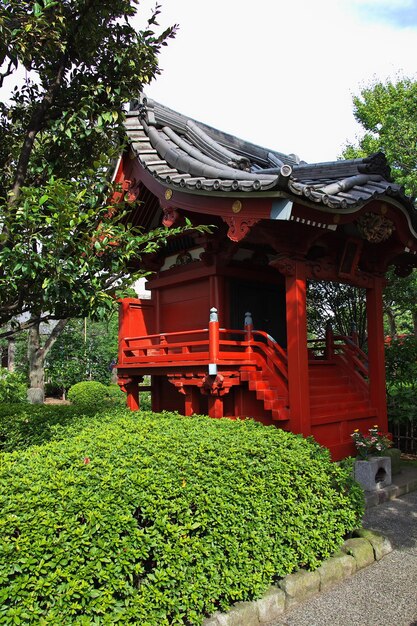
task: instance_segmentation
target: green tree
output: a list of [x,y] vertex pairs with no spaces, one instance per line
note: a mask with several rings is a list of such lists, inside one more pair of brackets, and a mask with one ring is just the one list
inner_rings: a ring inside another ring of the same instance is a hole
[[380,151],[384,152],[391,167],[392,175],[395,181],[404,186],[406,193],[416,199],[417,194],[417,82],[409,78],[401,78],[394,82],[389,80],[385,82],[378,81],[362,89],[360,95],[353,97],[354,115],[365,131],[357,144],[348,144],[343,153],[343,158],[354,158],[371,154]]
[[309,282],[307,296],[309,332],[316,337],[324,337],[327,321],[332,324],[333,332],[338,335],[351,336],[353,326],[358,334],[359,345],[363,348],[366,341],[366,304],[364,290],[347,284],[319,281]]
[[[395,182],[404,186],[405,192],[415,199],[417,194],[417,81],[410,78],[400,78],[396,81],[378,81],[362,89],[359,95],[353,98],[354,112],[355,118],[362,126],[365,132],[357,144],[348,144],[343,153],[343,158],[352,158],[363,157],[379,151],[384,152],[391,167],[391,173]],[[387,331],[391,336],[412,331],[417,337],[417,314],[416,297],[417,280],[415,270],[410,276],[398,278],[392,270],[387,275],[388,280],[384,295],[384,306],[387,322]]]
[[[131,21],[137,14],[137,0],[0,0],[0,83],[23,68],[26,73],[26,80],[13,91],[10,103],[0,105],[0,324],[11,322],[15,327],[3,332],[3,337],[23,328],[30,328],[28,354],[32,397],[41,401],[43,396],[43,367],[46,356],[70,317],[90,315],[93,319],[105,316],[114,303],[114,293],[141,274],[140,268],[131,273],[127,269],[132,260],[154,250],[165,241],[166,231],[162,228],[145,235],[129,227],[123,211],[123,195],[119,193],[117,203],[108,203],[114,196],[108,182],[117,156],[123,148],[123,107],[158,71],[157,53],[175,33],[175,26],[156,35],[158,5],[143,29],[136,29]],[[50,319],[58,321],[48,338],[43,342],[39,330],[40,322]]]
[[94,322],[88,319],[81,319],[71,320],[61,334],[50,351],[46,361],[46,379],[49,384],[50,388],[54,389],[62,395],[73,385],[81,381],[88,380],[97,381],[107,385],[111,382],[112,374],[112,364],[116,362],[118,346],[118,323],[117,316],[113,315],[108,321],[102,321]]

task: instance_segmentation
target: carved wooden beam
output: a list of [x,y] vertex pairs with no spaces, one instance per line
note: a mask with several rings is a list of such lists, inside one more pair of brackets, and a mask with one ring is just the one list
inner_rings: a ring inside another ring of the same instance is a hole
[[200,258],[206,266],[212,266],[216,261],[218,265],[227,265],[238,248],[238,243],[229,239],[225,234],[221,233],[211,238],[208,238],[201,242],[204,248],[204,252],[200,254]]
[[295,264],[296,260],[287,256],[279,256],[279,257],[270,261],[269,265],[276,269],[279,272],[285,276],[291,276],[295,275]]
[[[364,288],[372,286],[376,275],[356,269],[349,277],[345,276],[341,276],[339,266],[331,257],[326,257],[321,259],[313,261],[309,260],[304,260],[305,270],[305,275],[307,279],[319,281],[328,281],[343,282]],[[270,265],[285,276],[293,276],[295,273],[295,264],[298,259],[282,256],[270,262]]]
[[256,218],[249,218],[244,216],[236,215],[230,216],[224,216],[222,219],[228,224],[229,228],[227,235],[233,242],[238,242],[245,238],[253,226],[257,224],[260,220]]

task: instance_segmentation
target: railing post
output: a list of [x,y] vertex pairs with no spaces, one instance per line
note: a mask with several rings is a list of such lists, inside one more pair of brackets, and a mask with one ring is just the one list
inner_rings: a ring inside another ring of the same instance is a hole
[[330,321],[328,321],[326,325],[325,338],[325,355],[324,355],[326,360],[330,360],[333,358],[334,350],[333,334],[332,325]]
[[359,346],[359,336],[357,330],[356,324],[354,323],[352,323],[351,328],[351,339],[353,343],[357,346]]
[[168,343],[165,336],[164,334],[160,335],[160,339],[159,343],[162,349],[160,350],[160,354],[167,354],[167,347]]
[[252,316],[250,312],[246,312],[245,315],[244,321],[245,339],[248,344],[246,348],[246,352],[250,353],[252,350],[251,343],[253,339],[253,321]]
[[218,313],[216,308],[212,307],[210,310],[209,327],[209,375],[217,375],[217,364],[219,353],[219,330]]

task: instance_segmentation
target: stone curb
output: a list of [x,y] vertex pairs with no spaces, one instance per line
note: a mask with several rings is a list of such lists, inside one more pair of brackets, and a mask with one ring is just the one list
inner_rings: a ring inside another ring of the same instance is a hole
[[417,490],[417,479],[413,479],[402,485],[395,485],[395,484],[385,487],[383,490],[365,493],[366,503],[366,509],[383,503],[387,501],[395,499],[413,491]]
[[341,581],[351,576],[358,570],[371,565],[374,561],[378,561],[393,550],[391,543],[387,538],[376,532],[364,529],[360,529],[354,533],[354,537],[347,540],[336,554],[322,563],[318,569],[312,572],[300,570],[288,575],[278,582],[278,586],[271,586],[261,599],[251,602],[238,602],[226,613],[217,612],[203,622],[202,626],[262,626],[274,621],[284,614],[288,610],[317,594],[326,591]]

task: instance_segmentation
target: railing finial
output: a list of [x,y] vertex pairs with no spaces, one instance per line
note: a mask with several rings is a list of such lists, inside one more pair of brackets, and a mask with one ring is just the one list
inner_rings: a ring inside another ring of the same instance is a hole
[[253,320],[251,312],[246,312],[245,315],[244,322],[244,326],[253,326]]
[[218,322],[218,313],[217,308],[213,307],[210,310],[210,316],[209,321],[212,322]]

